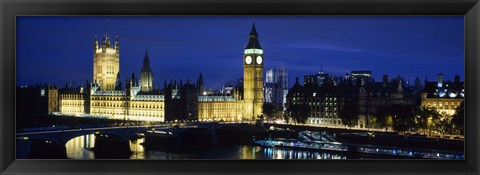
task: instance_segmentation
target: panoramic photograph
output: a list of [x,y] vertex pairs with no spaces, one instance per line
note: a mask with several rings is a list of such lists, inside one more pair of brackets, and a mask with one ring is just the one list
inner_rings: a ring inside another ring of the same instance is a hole
[[464,16],[16,16],[16,159],[88,159],[177,160],[195,159],[214,160],[265,159],[322,160],[339,159],[408,159],[465,160],[464,115],[465,81],[464,34]]

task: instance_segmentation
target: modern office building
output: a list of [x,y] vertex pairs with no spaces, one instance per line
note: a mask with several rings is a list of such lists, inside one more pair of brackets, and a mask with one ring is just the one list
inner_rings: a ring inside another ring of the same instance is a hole
[[372,81],[372,72],[368,70],[359,70],[355,71],[351,71],[351,77],[353,81],[354,82],[355,82],[359,81],[362,85],[364,84]]

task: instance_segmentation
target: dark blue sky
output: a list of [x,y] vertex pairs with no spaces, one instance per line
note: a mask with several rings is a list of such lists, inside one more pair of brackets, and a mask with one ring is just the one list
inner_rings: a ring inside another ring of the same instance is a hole
[[[243,77],[242,57],[244,48],[247,43],[252,21],[252,16],[167,16],[145,17],[141,16],[121,17],[116,16],[40,17],[17,17],[17,85],[30,85],[39,82],[57,82],[62,86],[68,81],[83,82],[87,79],[91,80],[93,71],[93,42],[95,34],[100,38],[107,31],[109,36],[119,36],[120,48],[120,69],[122,80],[133,72],[138,76],[141,68],[146,47],[147,47],[154,76],[154,84],[163,88],[163,81],[172,79],[195,80],[202,71],[207,88],[218,88],[224,82]],[[438,73],[443,73],[447,80],[452,80],[457,73],[464,80],[464,16],[277,16],[254,16],[260,41],[265,53],[265,69],[285,65],[289,72],[289,85],[293,84],[296,77],[315,73],[321,70],[336,75],[344,75],[346,70],[371,70],[376,81],[381,81],[382,74],[387,74],[391,77],[398,76],[419,76],[423,82],[427,74],[429,80],[435,80]],[[108,18],[108,26],[104,25]]]

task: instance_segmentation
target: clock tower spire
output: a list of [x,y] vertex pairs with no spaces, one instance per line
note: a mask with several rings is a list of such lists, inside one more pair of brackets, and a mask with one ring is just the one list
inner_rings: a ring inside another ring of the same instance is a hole
[[251,31],[249,35],[249,42],[245,49],[262,49],[259,43],[258,37],[259,38],[257,31],[256,30],[255,23],[253,20],[253,23]]
[[264,96],[263,95],[263,57],[264,55],[263,50],[259,43],[259,38],[258,34],[256,30],[255,22],[253,22],[252,28],[249,37],[249,41],[244,51],[243,61],[244,69],[244,118],[248,120],[252,120],[257,119],[262,115],[263,101]]

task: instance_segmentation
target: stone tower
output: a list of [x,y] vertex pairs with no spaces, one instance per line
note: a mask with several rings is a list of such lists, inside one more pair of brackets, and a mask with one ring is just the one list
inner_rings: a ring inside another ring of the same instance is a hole
[[263,102],[263,63],[264,65],[263,58],[264,54],[262,49],[259,43],[258,36],[256,30],[254,21],[252,27],[249,37],[249,41],[244,51],[243,61],[244,69],[244,111],[244,118],[248,120],[256,119],[262,114]]
[[58,86],[49,84],[46,88],[48,88],[48,94],[47,92],[48,102],[48,114],[52,114],[54,112],[58,112],[59,110],[59,99],[58,90]]
[[153,74],[151,70],[150,65],[148,54],[148,51],[146,50],[143,62],[143,66],[141,70],[140,80],[141,86],[141,91],[144,92],[149,92],[153,90]]
[[201,72],[198,79],[197,78],[197,83],[196,83],[198,91],[199,96],[200,95],[205,95],[203,94],[205,90],[204,89],[204,85],[203,76]]
[[116,78],[120,68],[119,63],[119,48],[118,35],[116,38],[115,44],[111,45],[109,36],[105,34],[102,41],[102,45],[100,46],[95,35],[94,46],[93,81],[99,85],[101,90],[114,90],[115,88]]

